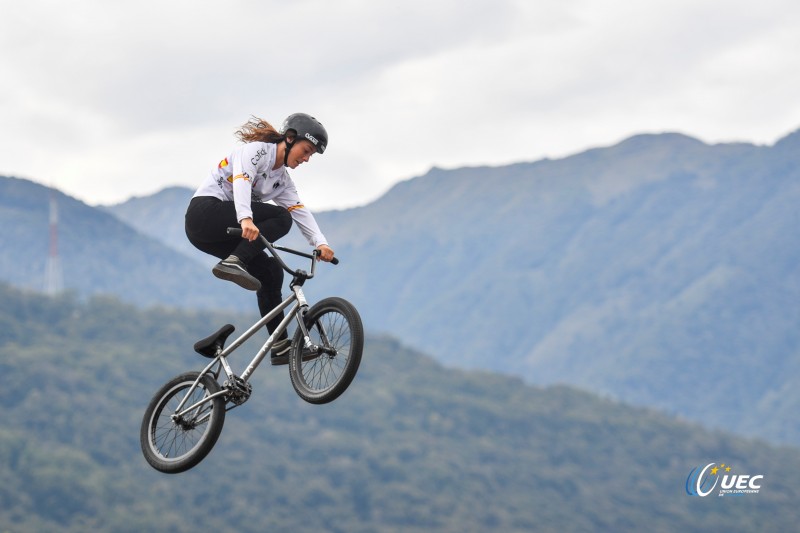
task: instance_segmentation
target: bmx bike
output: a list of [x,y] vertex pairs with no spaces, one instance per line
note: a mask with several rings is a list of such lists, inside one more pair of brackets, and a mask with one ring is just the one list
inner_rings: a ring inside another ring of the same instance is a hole
[[[173,378],[156,392],[145,411],[140,430],[140,443],[144,457],[153,468],[164,473],[181,473],[197,465],[208,455],[221,433],[226,412],[245,403],[252,393],[251,377],[277,340],[293,320],[297,322],[289,357],[289,373],[293,388],[302,399],[313,404],[325,404],[338,398],[348,387],[356,375],[362,356],[364,337],[362,322],[356,308],[343,298],[327,297],[310,307],[302,290],[304,283],[315,276],[318,251],[314,250],[311,254],[269,243],[263,236],[259,236],[267,250],[292,277],[290,285],[291,293],[286,299],[258,321],[226,348],[225,342],[235,329],[233,325],[227,324],[211,335],[195,343],[194,351],[212,360],[202,370],[183,373]],[[292,307],[240,375],[234,371],[228,358],[239,347],[281,312]],[[311,259],[310,272],[299,269],[293,270],[285,263],[276,250]],[[241,228],[227,228],[230,235],[241,235]],[[330,263],[339,264],[335,257]]]

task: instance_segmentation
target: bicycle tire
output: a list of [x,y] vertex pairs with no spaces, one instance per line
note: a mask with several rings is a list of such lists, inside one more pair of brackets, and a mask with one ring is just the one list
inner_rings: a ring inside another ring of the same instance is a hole
[[306,314],[304,320],[312,342],[320,346],[325,345],[333,352],[319,355],[304,354],[304,341],[300,328],[295,331],[290,359],[290,376],[293,387],[298,395],[304,400],[313,404],[326,404],[338,398],[349,386],[357,373],[362,357],[364,338],[362,321],[355,307],[349,301],[336,297],[331,297],[322,300],[311,307]]
[[[143,454],[148,463],[155,469],[161,472],[171,474],[183,472],[195,466],[205,458],[214,446],[222,430],[225,416],[225,401],[222,396],[217,396],[194,411],[191,418],[180,423],[172,420],[172,415],[179,404],[200,375],[200,372],[189,372],[177,376],[167,383],[154,395],[145,412],[140,431],[140,441]],[[184,406],[189,407],[203,398],[220,391],[220,387],[213,377],[206,374],[199,381],[198,385]],[[197,423],[197,418],[205,419]]]

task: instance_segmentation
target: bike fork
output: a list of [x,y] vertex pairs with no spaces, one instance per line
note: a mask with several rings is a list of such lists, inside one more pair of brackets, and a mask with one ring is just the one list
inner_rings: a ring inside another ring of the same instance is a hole
[[304,347],[312,351],[330,353],[330,343],[322,324],[318,322],[316,325],[319,332],[321,344],[318,346],[311,341],[308,330],[305,324],[305,316],[308,310],[308,305],[303,294],[302,289],[298,286],[291,287],[297,296],[300,307],[299,311],[296,316],[299,328],[302,334],[304,342]]
[[298,301],[299,309],[295,316],[304,341],[304,347],[308,349],[313,349],[314,347],[313,343],[311,342],[308,330],[305,325],[305,316],[309,307],[301,287],[298,285],[294,285],[291,287],[294,292]]

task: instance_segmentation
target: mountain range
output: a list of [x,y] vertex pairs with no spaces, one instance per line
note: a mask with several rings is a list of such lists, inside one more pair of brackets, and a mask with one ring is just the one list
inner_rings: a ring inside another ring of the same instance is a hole
[[[371,332],[387,332],[448,366],[487,369],[523,377],[530,384],[566,383],[638,405],[649,406],[714,427],[784,443],[800,443],[800,428],[795,413],[800,400],[800,238],[796,229],[800,218],[800,135],[797,131],[769,147],[742,143],[710,145],[682,134],[638,135],[613,146],[589,150],[566,158],[503,166],[432,170],[425,175],[399,183],[376,202],[358,208],[318,213],[317,219],[343,262],[337,267],[326,266],[306,291],[313,297],[336,293],[354,302]],[[192,307],[254,306],[237,293],[197,303],[197,295],[220,289],[182,237],[183,212],[192,190],[178,188],[106,208],[105,221],[111,214],[151,247],[163,246],[164,269],[186,264],[181,283],[159,293],[141,282],[152,277],[134,271],[141,263],[117,265],[118,276],[129,270],[141,285],[116,294],[132,302],[145,300]],[[287,244],[304,245],[296,231]],[[2,279],[15,280],[3,266]],[[89,286],[108,288],[107,281]]]

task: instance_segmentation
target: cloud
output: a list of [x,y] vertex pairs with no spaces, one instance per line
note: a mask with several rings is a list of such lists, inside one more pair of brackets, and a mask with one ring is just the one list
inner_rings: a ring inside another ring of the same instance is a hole
[[174,184],[196,186],[214,162],[231,149],[233,131],[253,113],[276,123],[299,109],[315,114],[331,132],[330,150],[296,173],[307,204],[326,208],[368,202],[397,181],[426,171],[431,165],[497,164],[565,155],[646,131],[678,130],[708,141],[741,140],[769,143],[800,125],[800,69],[794,51],[800,48],[800,5],[790,0],[737,1],[679,0],[639,3],[611,0],[455,2],[323,0],[202,2],[196,1],[114,3],[81,0],[67,4],[35,1],[16,4],[0,22],[0,113],[3,119],[1,172],[45,181],[90,202],[112,202]]

